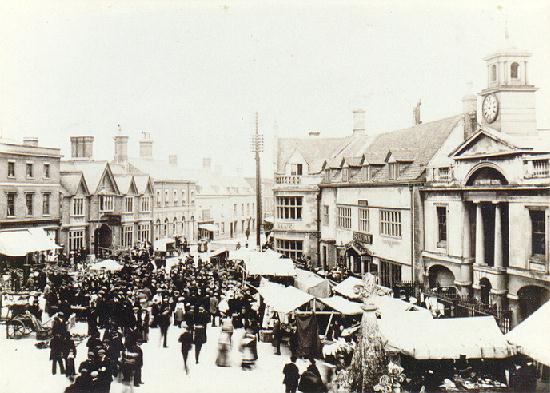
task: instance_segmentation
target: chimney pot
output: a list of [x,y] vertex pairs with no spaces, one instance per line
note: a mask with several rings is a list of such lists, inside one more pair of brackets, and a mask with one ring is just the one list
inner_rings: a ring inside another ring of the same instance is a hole
[[353,110],[353,135],[366,135],[365,116],[366,110],[360,108],[358,109]]
[[127,150],[129,136],[121,134],[120,124],[119,126],[119,132],[113,138],[115,142],[115,150],[114,159],[115,163],[123,163],[127,162],[128,157]]

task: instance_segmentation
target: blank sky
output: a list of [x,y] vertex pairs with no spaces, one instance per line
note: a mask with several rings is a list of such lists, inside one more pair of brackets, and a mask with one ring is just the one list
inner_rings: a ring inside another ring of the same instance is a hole
[[130,155],[137,155],[137,142],[143,130],[152,133],[156,157],[177,153],[181,162],[192,168],[200,165],[201,158],[208,155],[229,174],[241,167],[245,174],[253,172],[253,160],[248,148],[256,111],[260,112],[260,126],[266,137],[265,174],[272,174],[273,136],[304,136],[313,129],[328,137],[352,133],[351,109],[365,107],[369,133],[411,126],[413,105],[422,99],[422,117],[425,122],[461,112],[461,98],[469,89],[478,92],[487,84],[483,56],[503,46],[506,14],[513,45],[532,51],[531,81],[538,86],[537,99],[539,128],[550,128],[550,2],[541,1],[519,2],[420,1],[308,2],[282,2],[88,1],[0,1],[0,125],[4,137],[39,136],[42,145],[60,146],[68,157],[70,134],[93,134],[96,138],[95,153],[97,158],[111,158],[117,123],[130,137]]

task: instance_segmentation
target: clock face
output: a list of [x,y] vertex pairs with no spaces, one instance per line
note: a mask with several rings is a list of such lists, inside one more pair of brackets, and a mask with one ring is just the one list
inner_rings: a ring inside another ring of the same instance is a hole
[[498,100],[494,94],[489,94],[484,98],[482,106],[482,112],[483,116],[487,123],[491,123],[495,121],[497,117],[498,113]]

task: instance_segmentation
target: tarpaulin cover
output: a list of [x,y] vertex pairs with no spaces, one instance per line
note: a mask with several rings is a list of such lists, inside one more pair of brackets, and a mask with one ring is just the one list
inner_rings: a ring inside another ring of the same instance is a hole
[[99,262],[98,262],[90,266],[90,270],[95,271],[107,270],[108,271],[120,271],[122,268],[122,264],[121,266],[118,262],[108,259],[110,260],[106,260]]
[[241,248],[237,250],[230,250],[228,259],[231,260],[240,260],[245,261],[249,260],[250,256],[251,250],[245,248]]
[[357,278],[353,277],[348,277],[348,278],[336,285],[333,289],[333,291],[341,294],[342,295],[351,299],[358,299],[360,296],[354,292],[354,287],[357,285],[362,285],[363,281]]
[[330,288],[330,282],[326,279],[324,279],[312,272],[300,269],[296,269],[296,276],[294,280],[294,286],[299,289],[304,291],[316,297],[321,298],[325,298],[329,297],[331,293]]
[[51,250],[61,248],[50,239],[42,228],[28,228],[28,229],[13,231],[0,232],[0,254],[8,256],[24,256],[29,253]]
[[550,367],[550,335],[548,331],[550,324],[550,301],[548,301],[526,319],[519,324],[505,336],[509,342],[518,345],[521,352],[529,356],[535,360]]
[[298,357],[321,357],[321,344],[318,331],[318,326],[315,314],[311,314],[309,315],[296,315],[297,331],[296,331],[298,347],[297,352]]
[[216,250],[211,253],[211,256],[217,256],[224,253],[228,253],[229,251],[224,247],[223,247]]
[[500,359],[508,357],[515,353],[515,348],[508,344],[504,336],[492,316],[442,319],[429,319],[419,316],[414,312],[402,312],[400,316],[386,317],[377,320],[381,335],[386,339],[389,346],[396,348],[405,354],[418,359],[457,359],[462,356],[475,359]]
[[393,318],[397,317],[398,319],[404,311],[408,314],[414,313],[413,317],[415,316],[424,318],[425,319],[433,319],[432,313],[427,309],[390,296],[373,296],[372,299],[373,303],[378,307],[378,311],[382,318],[388,317]]
[[338,295],[331,296],[333,297],[318,299],[323,303],[327,305],[333,309],[345,315],[359,315],[363,313],[362,307],[362,303],[353,302]]
[[283,285],[270,282],[268,280],[262,279],[257,292],[263,297],[265,303],[276,311],[278,312],[287,313],[293,311],[314,298],[310,295],[294,287],[286,287]]
[[260,252],[250,252],[248,260],[245,260],[246,270],[248,275],[257,275],[280,276],[292,276],[296,275],[293,260],[286,258],[275,258],[274,256],[266,255]]

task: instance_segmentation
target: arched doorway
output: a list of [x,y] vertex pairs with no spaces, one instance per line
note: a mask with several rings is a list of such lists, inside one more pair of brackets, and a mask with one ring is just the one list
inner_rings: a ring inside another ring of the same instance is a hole
[[481,278],[479,282],[480,292],[480,301],[484,304],[490,304],[490,292],[492,288],[492,284],[490,282],[487,278],[483,277],[484,278]]
[[438,287],[443,288],[454,287],[455,277],[451,270],[445,266],[439,265],[432,265],[429,270],[429,284],[430,288],[436,288]]
[[518,292],[519,312],[519,316],[518,320],[522,321],[538,309],[543,304],[550,298],[550,291],[542,287],[534,286],[527,286],[521,288]]
[[102,224],[100,227],[95,229],[94,234],[95,241],[94,244],[94,255],[101,255],[104,251],[112,246],[112,231],[110,227],[106,224]]

